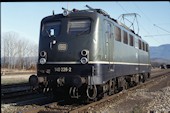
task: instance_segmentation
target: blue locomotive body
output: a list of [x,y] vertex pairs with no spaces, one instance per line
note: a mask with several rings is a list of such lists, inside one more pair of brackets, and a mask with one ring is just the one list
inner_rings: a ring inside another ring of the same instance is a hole
[[44,18],[41,23],[39,46],[39,57],[37,67],[37,75],[30,78],[30,83],[34,85],[40,85],[44,88],[49,88],[53,91],[55,91],[61,87],[68,92],[72,98],[79,98],[81,94],[86,96],[90,99],[95,99],[101,92],[102,94],[107,93],[112,94],[116,90],[130,86],[134,83],[137,83],[141,81],[145,81],[149,77],[151,69],[149,51],[149,45],[139,36],[129,29],[112,18],[108,15],[103,10],[99,9],[92,10],[87,10],[73,11],[66,15],[61,14],[49,16]]

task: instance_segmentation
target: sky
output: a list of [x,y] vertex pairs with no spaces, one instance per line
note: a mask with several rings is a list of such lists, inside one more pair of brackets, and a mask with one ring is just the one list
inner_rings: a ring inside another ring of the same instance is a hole
[[[135,30],[136,34],[138,30],[137,23],[135,22],[138,22],[139,28],[139,33],[138,33],[145,41],[149,43],[150,46],[159,46],[163,44],[170,44],[170,3],[169,1],[165,1],[161,2],[161,1],[140,2],[134,1],[136,2],[130,1],[132,2],[124,2],[120,1],[116,2],[109,1],[105,2],[100,1],[90,2],[78,2],[74,1],[72,2],[68,1],[70,2],[65,1],[67,2],[1,2],[1,35],[3,35],[3,33],[12,31],[17,33],[22,37],[32,42],[33,43],[37,43],[38,45],[39,39],[40,23],[42,19],[43,18],[47,16],[52,15],[52,11],[54,10],[55,14],[62,13],[63,13],[62,7],[67,8],[71,10],[74,8],[81,10],[82,9],[86,9],[88,8],[84,5],[88,5],[94,8],[99,8],[105,10],[111,17],[120,21],[123,23],[122,19],[120,15],[128,13],[136,13],[140,16],[137,16],[137,21],[134,21]],[[128,15],[127,19],[131,21],[135,18],[133,17]],[[127,26],[131,26],[130,25],[126,20],[125,23]]]

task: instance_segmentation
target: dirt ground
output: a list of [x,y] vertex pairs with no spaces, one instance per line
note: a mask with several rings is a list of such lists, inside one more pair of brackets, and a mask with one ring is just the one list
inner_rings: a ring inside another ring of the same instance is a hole
[[23,83],[27,83],[29,80],[29,76],[30,78],[31,74],[26,74],[18,75],[12,74],[14,75],[1,76],[1,84],[5,85],[8,84],[12,84]]
[[20,69],[13,69],[1,68],[1,71],[4,72],[34,72],[36,70],[32,70]]
[[5,85],[8,84],[12,84],[23,83],[27,83],[29,79],[29,78],[32,74],[36,74],[36,70],[24,70],[10,69],[1,68],[1,84]]

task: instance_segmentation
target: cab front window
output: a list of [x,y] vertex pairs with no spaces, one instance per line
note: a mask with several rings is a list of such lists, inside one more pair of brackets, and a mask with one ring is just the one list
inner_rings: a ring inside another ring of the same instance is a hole
[[58,36],[60,34],[61,26],[61,22],[59,21],[57,22],[49,22],[44,24],[42,28],[42,32],[44,36],[47,36],[48,34],[48,37],[54,36]]
[[68,32],[70,35],[77,35],[88,34],[90,31],[91,21],[87,19],[88,20],[73,20],[69,21],[69,25]]

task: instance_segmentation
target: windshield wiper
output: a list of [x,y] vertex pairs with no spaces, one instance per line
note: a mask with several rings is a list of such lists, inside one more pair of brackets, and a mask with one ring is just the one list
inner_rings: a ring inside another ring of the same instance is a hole
[[49,38],[51,38],[51,36],[48,31],[48,30],[45,29],[46,32]]
[[56,38],[56,36],[54,35],[49,35],[51,34],[47,31],[49,30],[45,30],[49,38],[53,37]]

